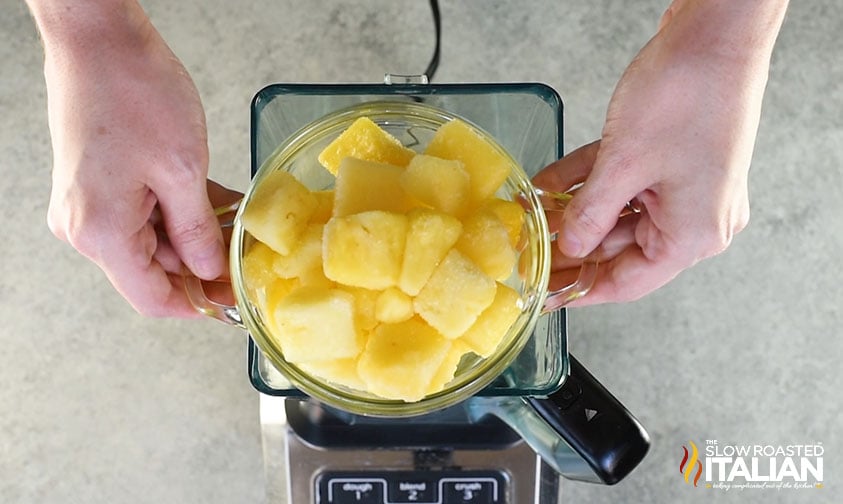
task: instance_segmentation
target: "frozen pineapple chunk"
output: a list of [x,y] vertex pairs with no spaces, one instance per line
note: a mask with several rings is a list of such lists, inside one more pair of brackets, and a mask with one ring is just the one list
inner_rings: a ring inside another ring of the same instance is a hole
[[399,181],[404,169],[398,166],[346,157],[341,163],[335,184],[335,198],[332,216],[340,217],[371,210],[382,210],[403,213],[409,210],[413,205],[412,201],[403,190]]
[[274,271],[280,278],[304,278],[312,275],[313,270],[318,269],[321,275],[322,261],[322,242],[323,224],[310,224],[304,231],[298,243],[291,251],[289,255],[277,255],[273,264]]
[[317,200],[310,191],[289,173],[284,171],[276,171],[267,175],[257,187],[242,215],[241,220],[244,227],[250,234],[280,254],[287,255],[297,244],[317,206]]
[[420,202],[442,212],[454,215],[461,215],[466,205],[470,188],[469,176],[460,161],[447,160],[427,155],[417,155],[411,161],[401,176],[401,185],[407,193]]
[[431,381],[443,362],[451,345],[450,341],[444,338],[434,329],[416,317],[400,323],[379,325],[369,337],[364,350],[360,356],[357,369],[360,377],[366,384],[369,392],[388,399],[404,400],[408,402],[420,400],[424,397]]
[[292,279],[276,278],[272,283],[266,286],[265,291],[265,314],[271,314],[274,318],[274,311],[282,300],[295,290],[301,286],[301,282],[297,279]]
[[318,156],[319,163],[336,176],[342,160],[348,157],[391,164],[405,167],[416,153],[410,149],[405,147],[394,137],[382,129],[370,119],[361,116],[350,126],[325,148]]
[[382,289],[397,285],[400,273],[405,245],[408,223],[406,215],[380,211],[369,211],[344,217],[334,217],[325,226],[323,237],[323,270],[328,278],[346,285],[371,289]]
[[275,260],[279,255],[264,243],[255,240],[248,248],[243,257],[242,265],[244,282],[247,288],[253,291],[264,288],[275,280],[276,276],[273,269],[273,265]]
[[519,243],[523,227],[525,216],[525,210],[520,204],[514,201],[497,198],[491,198],[483,207],[483,209],[494,214],[499,218],[506,228],[508,233],[511,247],[516,247]]
[[302,285],[298,279],[285,279],[276,277],[275,280],[264,288],[257,292],[257,296],[255,301],[263,317],[265,324],[272,334],[279,334],[278,329],[275,319],[275,310],[281,301]]
[[386,323],[395,323],[402,322],[410,318],[414,315],[412,298],[395,287],[390,287],[380,293],[376,300],[375,309],[375,316],[378,321]]
[[474,352],[484,358],[489,356],[494,352],[509,329],[521,312],[521,305],[519,296],[517,292],[504,284],[498,283],[495,296],[490,306],[483,311],[474,323],[458,341],[462,341]]
[[333,213],[334,197],[334,190],[323,190],[321,191],[315,191],[312,193],[316,199],[317,203],[316,209],[310,219],[310,223],[324,224],[329,220]]
[[469,175],[471,183],[471,203],[477,205],[493,195],[501,186],[511,172],[511,162],[502,154],[467,124],[461,120],[455,119],[441,126],[434,135],[426,149],[425,154],[447,159],[460,161]]
[[460,236],[462,225],[460,221],[449,215],[425,209],[416,209],[408,213],[409,225],[407,233],[407,238],[399,283],[401,290],[412,296],[417,295],[435,269]]
[[495,281],[482,272],[475,264],[453,248],[441,262],[414,300],[414,310],[428,323],[448,338],[456,338],[463,334],[475,321],[482,311],[490,305],[495,295],[496,286]]
[[292,362],[300,363],[335,359],[354,358],[361,352],[364,343],[362,335],[354,324],[354,300],[352,295],[341,290],[322,287],[303,286],[298,288],[280,300],[274,311],[274,321],[278,330],[276,335],[285,358]]
[[365,331],[370,331],[379,323],[375,315],[376,309],[376,303],[381,291],[367,289],[357,287],[341,286],[340,288],[345,291],[350,293],[354,297],[355,315],[355,322],[360,330]]
[[361,390],[365,390],[366,384],[360,378],[357,372],[357,359],[338,359],[334,360],[304,362],[297,365],[306,373],[318,376],[332,383],[354,389]]
[[455,373],[462,358],[465,354],[471,351],[469,347],[459,339],[452,341],[452,344],[448,351],[445,358],[431,380],[427,390],[427,395],[433,394],[443,390],[448,383],[453,380]]
[[481,210],[473,214],[463,222],[463,231],[454,247],[478,265],[487,275],[497,280],[504,280],[509,277],[516,262],[516,254],[510,242],[508,230],[501,221],[494,214]]

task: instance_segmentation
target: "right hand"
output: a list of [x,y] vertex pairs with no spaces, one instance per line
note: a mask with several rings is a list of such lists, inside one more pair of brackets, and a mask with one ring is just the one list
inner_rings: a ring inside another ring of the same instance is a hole
[[240,195],[208,180],[208,150],[204,113],[197,90],[186,71],[137,5],[133,4],[101,26],[86,25],[72,43],[55,43],[56,37],[45,34],[45,71],[48,93],[49,119],[54,155],[53,182],[47,220],[53,233],[99,266],[122,296],[141,314],[155,316],[196,317],[184,291],[181,276],[184,266],[201,279],[212,280],[226,274],[226,253],[222,234],[212,207],[237,200]]
[[[593,253],[601,262],[594,288],[584,297],[573,302],[569,306],[636,300],[666,284],[685,269],[726,249],[749,220],[748,176],[773,44],[784,15],[786,1],[745,2],[676,0],[663,18],[661,29],[628,65],[611,98],[601,139],[580,148],[541,171],[533,180],[538,187],[560,192],[582,183],[563,214],[549,216],[550,230],[559,232],[558,250],[553,259],[552,285],[556,278],[571,279],[583,257]],[[632,200],[641,212],[618,219],[625,205]]]

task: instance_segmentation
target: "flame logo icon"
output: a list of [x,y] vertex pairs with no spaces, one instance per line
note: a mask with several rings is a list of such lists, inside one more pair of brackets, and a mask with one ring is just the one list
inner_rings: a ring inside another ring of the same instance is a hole
[[680,464],[680,473],[684,475],[684,479],[686,483],[690,483],[690,478],[696,467],[696,473],[693,477],[693,485],[696,487],[702,474],[702,465],[699,459],[697,447],[693,441],[689,441],[691,448],[690,455],[688,448],[683,445],[684,455]]

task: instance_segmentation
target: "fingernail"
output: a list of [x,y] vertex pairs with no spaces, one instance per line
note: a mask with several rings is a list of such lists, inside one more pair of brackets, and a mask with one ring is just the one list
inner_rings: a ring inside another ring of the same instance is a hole
[[561,247],[561,251],[567,256],[577,258],[582,256],[582,244],[578,237],[573,233],[565,229],[562,234]]

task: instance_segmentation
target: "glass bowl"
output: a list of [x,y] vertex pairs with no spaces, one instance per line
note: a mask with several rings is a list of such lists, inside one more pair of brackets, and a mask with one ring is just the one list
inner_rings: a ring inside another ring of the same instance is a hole
[[[357,414],[392,417],[429,413],[463,401],[488,385],[510,365],[530,338],[545,301],[550,264],[550,245],[547,224],[540,199],[536,194],[526,173],[494,139],[470,121],[429,105],[404,101],[380,101],[361,104],[331,113],[303,128],[283,142],[258,170],[240,205],[234,221],[230,252],[230,272],[237,313],[258,347],[275,368],[304,393],[329,405]],[[244,281],[242,258],[254,239],[242,226],[240,220],[256,189],[269,174],[277,170],[287,171],[311,190],[325,190],[333,187],[334,177],[317,162],[318,153],[359,117],[368,117],[408,147],[421,152],[439,127],[454,119],[461,119],[469,124],[511,163],[511,174],[495,196],[505,199],[517,199],[527,208],[519,251],[518,266],[505,283],[520,294],[521,312],[493,354],[485,359],[469,354],[460,362],[453,380],[441,391],[414,402],[384,399],[371,394],[332,383],[306,372],[286,359],[277,338],[269,328],[266,315],[255,301],[257,293],[249,291]]]

